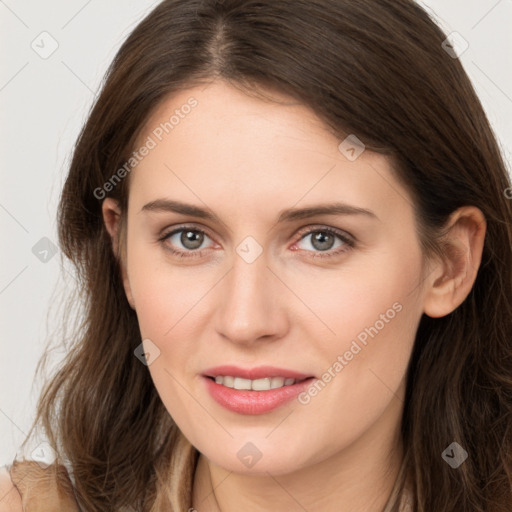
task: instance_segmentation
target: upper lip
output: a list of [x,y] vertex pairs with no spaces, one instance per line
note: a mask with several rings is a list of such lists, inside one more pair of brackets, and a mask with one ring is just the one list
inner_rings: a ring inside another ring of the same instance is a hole
[[223,365],[210,368],[204,371],[203,375],[208,377],[227,376],[239,377],[252,380],[264,378],[278,377],[293,378],[297,380],[304,379],[313,376],[288,369],[280,368],[272,366],[262,366],[244,369],[233,365]]

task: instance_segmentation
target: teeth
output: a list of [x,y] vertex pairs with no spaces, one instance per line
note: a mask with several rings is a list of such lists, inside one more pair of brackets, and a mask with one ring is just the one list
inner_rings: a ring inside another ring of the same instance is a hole
[[260,391],[263,390],[267,390],[271,389],[271,379],[269,378],[260,378],[262,379],[257,379],[251,382],[251,389]]
[[234,389],[243,390],[251,390],[251,380],[237,377],[234,380]]
[[270,389],[274,389],[279,388],[283,386],[285,382],[285,379],[282,377],[274,377],[271,379],[270,388]]
[[233,388],[234,386],[234,377],[226,376],[227,377],[217,376],[215,380],[217,382],[216,383],[225,385],[227,387]]
[[257,379],[253,380],[230,376],[219,376],[221,375],[215,377],[215,382],[230,388],[241,390],[253,390],[260,391],[281,388],[281,387],[295,384],[298,380],[291,378],[277,377]]

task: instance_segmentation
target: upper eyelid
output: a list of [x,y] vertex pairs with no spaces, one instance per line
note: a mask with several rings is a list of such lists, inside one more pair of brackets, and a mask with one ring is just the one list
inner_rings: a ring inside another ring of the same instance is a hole
[[182,225],[176,227],[162,230],[161,234],[160,239],[165,238],[185,230],[195,231],[203,233],[213,240],[215,238],[210,235],[208,230],[206,228],[190,225]]
[[313,224],[300,229],[298,232],[300,234],[308,235],[312,233],[312,232],[325,230],[326,231],[331,232],[339,236],[351,239],[351,240],[355,241],[355,237],[348,232],[340,228],[336,228],[331,226],[319,224]]

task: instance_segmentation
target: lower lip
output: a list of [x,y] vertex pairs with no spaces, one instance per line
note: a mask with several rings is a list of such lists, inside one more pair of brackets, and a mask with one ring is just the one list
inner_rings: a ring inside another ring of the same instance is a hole
[[213,399],[228,410],[241,414],[252,415],[262,414],[273,410],[294,399],[309,386],[314,379],[313,377],[308,378],[298,383],[292,385],[284,386],[280,388],[261,391],[239,390],[218,384],[210,378],[203,376],[208,390]]

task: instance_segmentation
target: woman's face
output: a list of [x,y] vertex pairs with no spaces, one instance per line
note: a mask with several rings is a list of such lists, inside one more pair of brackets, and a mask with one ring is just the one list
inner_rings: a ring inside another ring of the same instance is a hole
[[[147,123],[137,145],[138,162],[130,175],[125,271],[125,289],[137,315],[152,378],[167,410],[190,442],[212,462],[230,471],[281,474],[345,453],[361,443],[377,443],[397,429],[403,404],[406,371],[424,302],[422,255],[417,237],[410,195],[396,179],[387,159],[355,145],[353,139],[339,140],[329,133],[311,111],[298,104],[281,105],[252,98],[220,81],[183,91],[162,104]],[[286,370],[313,379],[281,388]],[[251,373],[253,381],[228,378],[265,365],[281,369]],[[274,390],[237,390],[228,386],[261,388],[277,386]],[[217,384],[205,374],[228,376]],[[332,212],[314,212],[315,208],[332,208]],[[239,368],[214,370],[226,364]],[[181,204],[174,212],[170,201]]]

